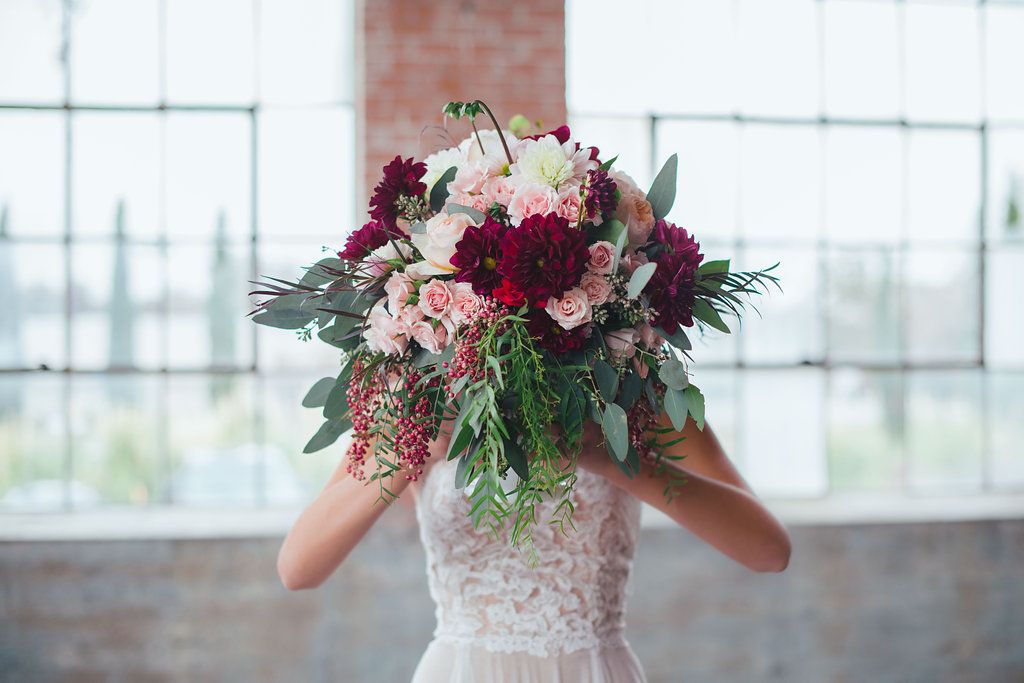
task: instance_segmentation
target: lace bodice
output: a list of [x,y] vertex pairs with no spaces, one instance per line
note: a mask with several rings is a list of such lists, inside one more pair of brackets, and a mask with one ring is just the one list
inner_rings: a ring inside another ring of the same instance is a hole
[[469,506],[465,491],[454,488],[455,461],[438,463],[431,469],[417,498],[416,510],[427,558],[429,588],[436,605],[435,639],[481,646],[492,652],[521,652],[539,656],[553,656],[583,649],[623,645],[624,609],[639,528],[640,502],[599,476],[581,470],[574,491],[576,531],[565,534],[547,524],[553,503],[546,500],[539,508],[533,539],[541,561],[534,569],[527,564],[526,555],[511,548],[505,540],[493,541],[484,530],[475,531],[467,514]]

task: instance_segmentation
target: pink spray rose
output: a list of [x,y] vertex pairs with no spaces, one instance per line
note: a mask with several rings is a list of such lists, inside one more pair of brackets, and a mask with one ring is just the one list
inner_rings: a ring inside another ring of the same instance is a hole
[[591,272],[601,274],[611,274],[613,270],[615,253],[615,246],[610,242],[602,240],[595,243],[589,247],[590,252],[590,256],[587,267]]
[[545,215],[555,211],[558,204],[558,196],[555,190],[550,186],[533,183],[524,183],[518,186],[508,207],[508,212],[513,225],[517,225],[525,218],[531,215]]
[[555,209],[556,213],[561,217],[565,219],[572,225],[576,225],[579,221],[581,206],[579,190],[578,186],[570,185],[558,193],[558,202]]
[[484,183],[482,189],[482,193],[486,200],[488,205],[496,203],[507,208],[511,202],[517,186],[506,176],[495,176],[487,179]]
[[483,305],[482,298],[473,292],[472,284],[468,282],[457,282],[448,286],[452,294],[452,304],[450,312],[450,316],[454,325],[460,325],[470,322],[475,319]]
[[401,355],[407,349],[409,327],[402,321],[392,317],[385,309],[382,300],[371,311],[368,317],[368,325],[364,332],[364,337],[370,350],[384,353],[390,355]]
[[550,297],[545,308],[546,312],[565,330],[570,330],[590,321],[592,316],[592,309],[586,292],[578,287],[566,291],[561,298]]
[[594,272],[586,272],[582,277],[579,286],[587,295],[589,303],[593,306],[599,305],[613,301],[617,298],[613,291],[613,287],[605,276]]
[[449,315],[453,301],[453,295],[446,282],[436,279],[432,279],[420,287],[418,304],[426,316],[435,319],[441,319]]
[[426,350],[433,354],[440,354],[448,344],[449,337],[447,328],[441,324],[435,326],[429,321],[423,320],[413,325],[411,329],[411,333],[414,340],[420,344]]
[[384,289],[388,296],[388,309],[394,315],[404,307],[409,296],[415,291],[415,287],[412,278],[402,272],[394,272],[385,284]]

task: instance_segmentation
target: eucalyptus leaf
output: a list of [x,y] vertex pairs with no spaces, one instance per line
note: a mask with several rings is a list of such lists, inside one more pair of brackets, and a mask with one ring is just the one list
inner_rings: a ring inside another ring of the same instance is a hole
[[674,203],[677,186],[676,180],[678,163],[678,156],[674,153],[668,159],[656,177],[647,195],[647,200],[651,205],[655,220],[660,220],[668,214]]
[[718,311],[715,309],[703,299],[699,298],[695,300],[693,307],[693,316],[714,328],[727,334],[730,333],[730,329],[724,321]]
[[447,208],[449,214],[462,213],[467,215],[474,223],[479,224],[483,222],[486,217],[484,213],[474,208],[454,203],[448,203]]
[[410,234],[426,234],[427,229],[426,225],[423,221],[419,221],[412,224],[409,229]]
[[444,174],[437,180],[431,189],[429,199],[430,208],[435,212],[439,212],[443,207],[449,195],[447,188],[448,183],[453,180],[458,170],[456,166],[452,166],[446,170]]
[[253,316],[253,321],[258,324],[283,329],[299,329],[305,327],[317,317],[315,306],[311,301],[312,297],[308,293],[286,295],[277,297],[260,312]]
[[687,414],[687,398],[685,392],[677,389],[667,389],[665,393],[664,400],[665,411],[670,417],[673,427],[678,431],[682,431],[685,425]]
[[602,397],[607,403],[611,403],[615,400],[618,390],[619,379],[618,372],[605,361],[599,360],[594,363],[594,378]]
[[685,366],[682,362],[674,358],[671,358],[664,363],[659,370],[659,376],[661,380],[669,389],[684,390],[689,384]]
[[691,384],[685,391],[688,412],[694,420],[698,429],[703,430],[705,423],[705,399],[699,388]]
[[624,409],[628,411],[639,397],[643,391],[643,381],[637,372],[632,371],[627,374],[623,380],[620,392],[616,402]]
[[631,299],[637,298],[651,279],[657,267],[657,263],[652,262],[638,266],[634,271],[627,285],[627,297]]
[[687,351],[692,349],[692,345],[682,327],[678,327],[675,333],[670,334],[658,326],[654,326],[654,330],[676,348],[682,351]]
[[620,235],[626,232],[626,226],[620,221],[616,219],[605,220],[600,226],[589,229],[589,236],[592,241],[606,241],[615,244],[618,242]]
[[323,415],[326,419],[342,418],[348,410],[348,400],[347,396],[348,382],[336,382],[334,387],[329,392],[324,404]]
[[628,454],[629,444],[629,433],[627,417],[622,407],[614,403],[607,403],[601,419],[601,426],[606,438],[609,451],[619,461],[625,460]]
[[346,431],[351,427],[351,423],[347,420],[335,419],[324,422],[315,434],[307,443],[303,450],[303,453],[312,453],[323,449],[332,444]]
[[317,381],[308,391],[302,400],[301,406],[308,408],[324,407],[329,393],[334,386],[337,380],[333,377],[326,377]]
[[337,274],[330,273],[323,268],[327,267],[335,271],[341,270],[343,266],[343,262],[338,257],[329,257],[320,260],[314,265],[309,267],[301,279],[299,283],[304,286],[311,287],[320,287],[333,281],[338,277]]

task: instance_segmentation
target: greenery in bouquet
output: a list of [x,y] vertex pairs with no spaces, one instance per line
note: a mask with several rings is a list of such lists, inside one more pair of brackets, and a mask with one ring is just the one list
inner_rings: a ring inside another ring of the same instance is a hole
[[[350,235],[340,252],[309,267],[299,282],[268,278],[261,286],[254,322],[317,337],[342,351],[342,372],[316,382],[302,404],[322,409],[325,421],[304,450],[319,451],[352,429],[347,468],[351,475],[378,484],[382,501],[390,501],[392,477],[421,477],[432,442],[442,431],[450,437],[447,459],[457,459],[453,485],[466,489],[473,524],[530,551],[533,525],[546,522],[571,532],[576,465],[588,421],[597,424],[609,457],[630,477],[638,474],[643,460],[677,476],[665,453],[689,419],[704,428],[704,396],[689,380],[690,328],[730,331],[723,317],[740,315],[750,297],[777,283],[771,269],[733,273],[727,260],[706,260],[692,234],[665,219],[675,199],[677,159],[671,156],[646,193],[595,148],[575,142],[567,125],[538,135],[521,116],[511,122],[512,133],[502,130],[484,103],[448,103],[444,116],[470,119],[474,133],[459,145],[435,152],[421,162],[396,156],[386,167],[370,201],[370,221]],[[684,478],[673,476],[664,494],[675,496]],[[476,117],[487,114],[495,129],[477,129]],[[539,519],[541,502],[553,500],[549,519]],[[673,429],[658,427],[660,415],[667,414]]]

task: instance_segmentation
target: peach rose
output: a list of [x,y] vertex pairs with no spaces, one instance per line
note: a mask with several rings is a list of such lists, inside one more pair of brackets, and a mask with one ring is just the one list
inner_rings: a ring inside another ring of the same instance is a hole
[[602,240],[595,243],[589,247],[590,253],[590,257],[587,264],[587,268],[592,272],[600,274],[611,274],[613,270],[615,258],[615,246],[610,242]]
[[601,305],[608,302],[613,301],[617,298],[613,291],[613,287],[605,276],[594,272],[586,272],[582,277],[579,286],[587,295],[589,303],[593,306]]
[[432,279],[420,287],[418,305],[427,317],[438,319],[448,316],[453,302],[453,295],[446,283],[440,280]]
[[592,309],[586,292],[579,288],[574,288],[564,293],[562,297],[558,299],[550,297],[544,310],[564,329],[570,330],[590,321],[592,316]]
[[647,242],[656,222],[653,214],[653,210],[645,195],[639,188],[630,176],[620,171],[616,171],[610,174],[615,181],[621,197],[615,212],[615,217],[626,226],[628,242],[634,247],[643,245]]
[[452,293],[452,303],[450,316],[454,324],[462,325],[475,319],[483,304],[482,299],[474,292],[470,283],[464,282],[459,282],[448,286]]
[[537,214],[544,215],[555,211],[558,203],[558,196],[554,189],[549,186],[532,183],[525,183],[518,186],[508,207],[508,213],[513,225],[517,225],[528,216]]

